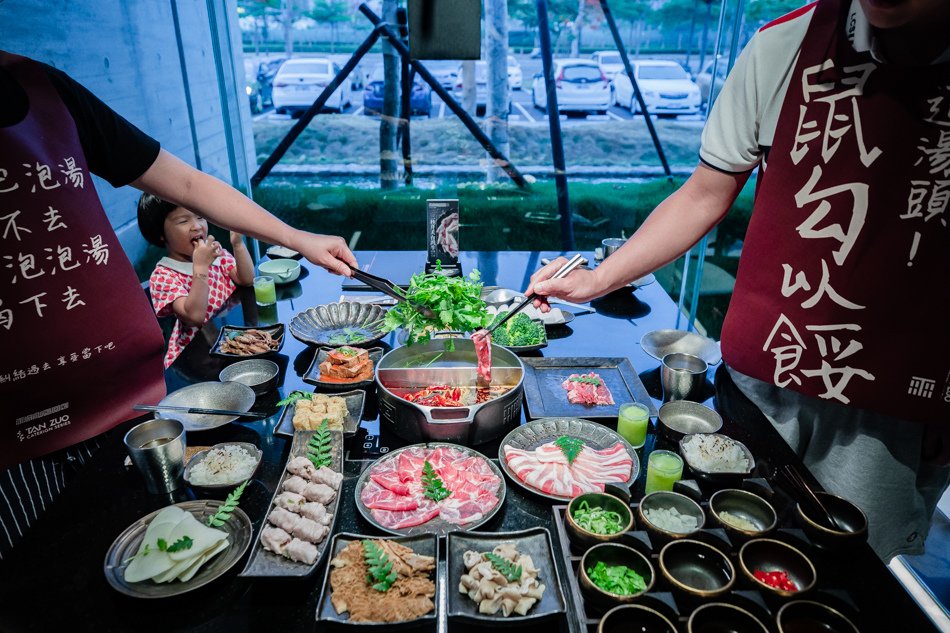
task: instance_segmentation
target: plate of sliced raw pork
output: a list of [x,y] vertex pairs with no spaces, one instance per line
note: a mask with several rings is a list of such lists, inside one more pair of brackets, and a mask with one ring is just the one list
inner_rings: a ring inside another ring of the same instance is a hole
[[512,431],[503,439],[499,448],[499,465],[512,481],[529,492],[559,501],[568,501],[578,495],[590,492],[603,492],[606,486],[616,485],[622,488],[633,484],[639,473],[639,459],[631,445],[612,429],[588,420],[573,418],[543,418],[518,427]]
[[498,467],[482,454],[469,448],[447,443],[429,443],[408,446],[382,457],[364,471],[357,482],[355,494],[357,508],[366,520],[383,531],[397,535],[434,534],[442,537],[452,531],[475,529],[490,520],[502,506],[506,492],[504,477]]

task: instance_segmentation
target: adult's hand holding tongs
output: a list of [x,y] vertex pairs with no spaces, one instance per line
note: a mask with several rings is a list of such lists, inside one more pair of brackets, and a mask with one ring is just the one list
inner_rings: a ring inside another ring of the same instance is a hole
[[402,289],[391,281],[384,278],[373,275],[356,268],[351,268],[353,278],[399,301],[405,302],[423,315],[426,319],[434,319],[436,314],[429,308],[420,304],[410,301]]

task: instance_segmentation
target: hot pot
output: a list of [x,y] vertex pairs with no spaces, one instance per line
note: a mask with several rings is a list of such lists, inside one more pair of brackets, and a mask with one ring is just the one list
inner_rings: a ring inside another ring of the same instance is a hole
[[517,355],[502,347],[492,344],[492,379],[490,388],[510,387],[507,391],[482,403],[456,407],[431,407],[408,401],[402,396],[435,385],[455,386],[474,389],[476,382],[476,358],[474,345],[470,339],[441,339],[400,347],[386,354],[378,363],[375,379],[377,389],[381,421],[400,437],[413,442],[442,441],[470,446],[480,444],[503,435],[508,428],[519,422],[523,392],[524,367]]

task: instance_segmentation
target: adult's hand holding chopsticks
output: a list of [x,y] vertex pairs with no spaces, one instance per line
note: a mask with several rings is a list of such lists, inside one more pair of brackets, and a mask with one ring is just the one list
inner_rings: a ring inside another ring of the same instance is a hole
[[543,312],[551,311],[546,298],[550,296],[559,298],[576,303],[584,303],[600,295],[598,277],[597,272],[582,268],[578,268],[563,278],[557,279],[551,277],[569,261],[564,257],[558,257],[531,276],[530,283],[525,292],[526,296],[535,293],[540,297],[532,303]]

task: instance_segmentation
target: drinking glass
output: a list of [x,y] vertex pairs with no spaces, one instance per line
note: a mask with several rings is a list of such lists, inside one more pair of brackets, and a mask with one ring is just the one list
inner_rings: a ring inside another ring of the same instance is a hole
[[645,486],[645,494],[660,490],[672,491],[674,484],[682,478],[683,464],[682,458],[674,452],[663,450],[653,450],[648,459],[647,474]]
[[631,444],[633,448],[641,448],[645,442],[647,432],[649,424],[649,410],[647,406],[636,402],[622,404],[619,409],[618,424],[617,430],[620,435]]
[[276,287],[273,277],[267,276],[259,276],[254,278],[254,288],[256,301],[259,306],[266,306],[276,304]]
[[132,428],[123,439],[132,461],[143,475],[148,492],[154,494],[171,492],[182,486],[182,479],[186,444],[184,427],[180,421],[156,418],[142,423]]

